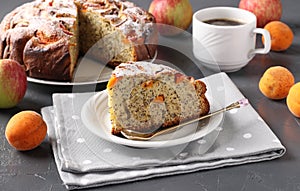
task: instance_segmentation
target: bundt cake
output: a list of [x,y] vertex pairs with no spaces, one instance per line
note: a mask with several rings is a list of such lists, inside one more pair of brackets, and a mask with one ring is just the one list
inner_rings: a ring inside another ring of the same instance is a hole
[[129,2],[121,0],[35,0],[35,1],[23,4],[15,9],[5,16],[0,25],[0,59],[5,58],[9,58],[17,61],[25,66],[28,76],[43,79],[63,81],[71,81],[73,76],[74,69],[76,66],[79,53],[86,54],[104,63],[114,67],[122,62],[142,60],[152,58],[155,53],[157,41],[157,33],[154,25],[155,21],[154,17],[146,11]]
[[160,127],[164,128],[176,125],[181,122],[196,118],[209,113],[209,103],[205,95],[206,89],[205,83],[199,80],[195,80],[191,77],[187,76],[180,72],[167,66],[146,62],[130,62],[123,63],[116,67],[109,80],[107,86],[109,111],[112,125],[112,134],[118,135],[123,128],[134,130],[141,132],[150,132]]

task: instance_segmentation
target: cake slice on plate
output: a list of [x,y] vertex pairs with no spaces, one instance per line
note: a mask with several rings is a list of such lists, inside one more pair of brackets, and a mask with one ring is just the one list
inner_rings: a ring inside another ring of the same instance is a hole
[[117,135],[124,128],[135,130],[141,132],[150,132],[155,130],[160,127],[165,128],[176,125],[182,122],[193,119],[206,114],[209,112],[209,103],[205,95],[206,91],[206,87],[205,83],[192,77],[187,76],[176,70],[164,65],[159,65],[147,62],[130,62],[120,64],[113,72],[107,85],[109,110],[112,126],[111,133]]

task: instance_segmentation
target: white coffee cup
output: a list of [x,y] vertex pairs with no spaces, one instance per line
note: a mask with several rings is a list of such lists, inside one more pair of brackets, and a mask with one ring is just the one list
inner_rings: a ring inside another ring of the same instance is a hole
[[[237,71],[243,67],[257,54],[266,54],[270,51],[271,43],[270,35],[268,31],[260,28],[256,28],[256,16],[250,12],[242,9],[231,7],[212,7],[200,10],[194,13],[193,18],[193,27],[192,31],[193,35],[193,52],[196,58],[201,61],[204,66],[213,70],[219,70],[229,72]],[[222,26],[206,23],[204,22],[213,19],[224,19],[242,22],[242,24],[233,26]],[[256,48],[256,34],[261,34],[264,38],[264,48]]]

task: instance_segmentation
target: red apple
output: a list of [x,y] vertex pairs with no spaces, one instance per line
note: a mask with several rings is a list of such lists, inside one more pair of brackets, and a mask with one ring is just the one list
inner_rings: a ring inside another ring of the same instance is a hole
[[257,27],[263,28],[266,24],[272,21],[278,21],[281,19],[282,13],[282,5],[280,0],[241,0],[239,4],[239,8],[247,10],[255,14],[257,18]]
[[13,107],[19,103],[23,98],[26,92],[27,86],[27,79],[25,71],[23,67],[17,62],[13,60],[9,59],[0,59],[0,108],[9,108]]
[[161,35],[170,36],[176,35],[182,32],[187,29],[190,25],[192,21],[193,10],[189,0],[153,0],[150,5],[149,10],[149,12],[153,14],[155,17],[158,24],[158,29]]

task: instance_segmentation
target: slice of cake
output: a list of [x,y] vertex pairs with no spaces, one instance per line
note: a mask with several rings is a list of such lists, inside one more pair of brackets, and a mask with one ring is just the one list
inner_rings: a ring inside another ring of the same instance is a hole
[[115,68],[107,85],[109,110],[112,124],[112,134],[119,134],[123,128],[131,129],[141,132],[150,132],[160,127],[168,127],[173,126],[185,121],[207,114],[209,111],[209,103],[205,95],[206,90],[206,86],[201,80],[195,80],[191,77],[187,76],[176,70],[164,65],[159,65],[147,62],[136,62],[132,63],[123,63]]

